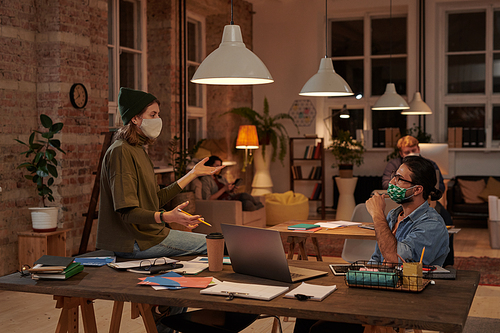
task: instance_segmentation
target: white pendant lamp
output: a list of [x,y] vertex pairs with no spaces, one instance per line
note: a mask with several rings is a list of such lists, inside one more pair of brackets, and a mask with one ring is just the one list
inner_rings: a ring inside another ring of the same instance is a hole
[[275,82],[264,63],[252,51],[248,50],[243,42],[240,26],[233,24],[233,1],[231,1],[231,24],[225,26],[221,43],[217,49],[207,56],[197,69],[191,81],[199,84],[226,85],[246,85],[265,84]]
[[[409,105],[407,103],[396,91],[394,83],[387,83],[385,93],[380,97],[372,108],[372,110],[402,110],[409,109]],[[389,71],[389,81],[392,82],[392,68],[391,64],[392,54],[392,0],[390,2],[390,20],[391,24],[390,31],[391,29],[390,48]]]
[[[335,72],[331,58],[328,58],[326,52],[327,47],[326,45],[325,50],[325,57],[321,59],[318,72],[309,79],[303,87],[299,95],[306,96],[350,96],[354,94],[347,82],[339,75]],[[325,0],[325,41],[327,45],[327,34],[328,30],[327,13],[327,0]]]
[[402,111],[401,114],[406,115],[427,115],[432,114],[432,110],[430,108],[422,99],[420,92],[415,92],[413,100],[412,100],[409,105],[411,107],[407,110]]
[[409,109],[409,105],[407,103],[396,91],[394,83],[387,83],[386,90],[382,96],[380,97],[372,108],[372,110],[398,110]]

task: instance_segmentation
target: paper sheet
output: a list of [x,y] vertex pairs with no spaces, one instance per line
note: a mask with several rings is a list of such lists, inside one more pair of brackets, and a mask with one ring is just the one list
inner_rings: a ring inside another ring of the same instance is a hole
[[331,229],[342,227],[353,226],[360,225],[363,223],[359,222],[354,222],[346,221],[338,220],[340,221],[321,222],[315,223],[318,225],[319,225],[324,228]]
[[315,285],[303,282],[297,287],[288,293],[283,297],[290,298],[296,298],[295,295],[299,294],[301,295],[310,296],[310,300],[322,301],[325,298],[338,288],[336,285],[327,286],[319,285]]
[[289,290],[289,287],[253,284],[235,283],[226,281],[211,287],[207,288],[200,291],[200,294],[210,295],[229,296],[255,299],[266,300],[270,300],[285,292]]

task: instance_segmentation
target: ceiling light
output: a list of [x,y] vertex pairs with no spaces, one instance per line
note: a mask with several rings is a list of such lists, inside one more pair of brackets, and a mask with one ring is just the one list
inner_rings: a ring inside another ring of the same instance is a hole
[[[334,71],[332,59],[327,57],[327,45],[325,48],[325,57],[321,59],[318,72],[309,79],[303,87],[299,95],[306,96],[350,96],[354,94],[347,82],[339,75]],[[325,0],[325,38],[326,46],[328,41],[327,0]]]
[[432,111],[428,105],[422,100],[420,92],[415,92],[413,100],[412,100],[409,105],[411,107],[407,110],[402,111],[401,114],[406,115],[425,115],[432,114]]
[[264,63],[252,51],[248,50],[243,42],[240,26],[233,24],[233,1],[231,1],[231,20],[230,25],[226,25],[223,32],[222,41],[218,48],[206,57],[200,65],[193,76],[191,82],[202,84],[225,85],[250,85],[272,83],[274,81],[270,73]]

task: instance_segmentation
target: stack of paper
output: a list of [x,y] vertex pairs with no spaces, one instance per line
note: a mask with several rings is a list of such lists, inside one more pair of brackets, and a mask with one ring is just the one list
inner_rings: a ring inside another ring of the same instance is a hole
[[216,295],[230,297],[238,297],[255,299],[266,300],[270,300],[287,291],[289,287],[262,285],[253,284],[235,283],[225,281],[216,285],[200,291],[200,294],[211,295]]
[[331,229],[342,227],[355,226],[363,224],[360,222],[356,222],[344,221],[340,220],[338,221],[322,222],[316,223],[320,226],[324,228]]

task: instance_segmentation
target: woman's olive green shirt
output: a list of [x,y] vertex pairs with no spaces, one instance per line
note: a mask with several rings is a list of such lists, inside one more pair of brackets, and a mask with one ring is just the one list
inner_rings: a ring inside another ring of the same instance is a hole
[[142,145],[133,146],[122,140],[117,140],[108,148],[102,163],[100,186],[100,199],[97,238],[97,248],[120,252],[133,252],[134,242],[137,242],[141,250],[145,250],[160,243],[168,234],[170,229],[163,223],[156,223],[154,216],[156,212],[182,190],[176,182],[161,190],[156,180],[153,164]]

